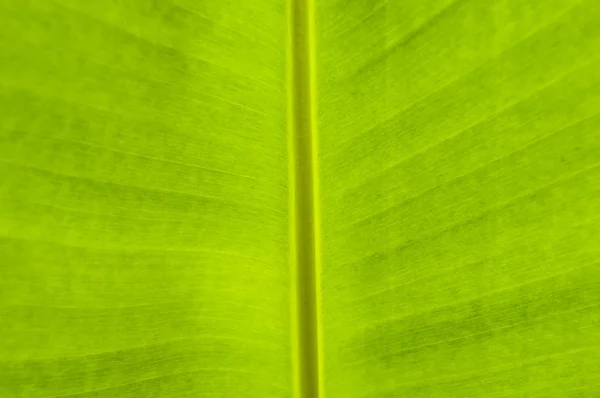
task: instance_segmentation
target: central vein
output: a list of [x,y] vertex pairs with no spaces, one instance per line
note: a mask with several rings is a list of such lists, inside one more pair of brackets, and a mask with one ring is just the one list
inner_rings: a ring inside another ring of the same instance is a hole
[[321,376],[321,351],[319,316],[320,296],[319,277],[320,273],[319,252],[319,212],[318,199],[317,148],[314,98],[315,94],[314,66],[313,13],[311,0],[290,0],[290,43],[291,47],[290,60],[290,75],[291,147],[293,164],[289,165],[292,172],[293,190],[292,198],[293,208],[292,224],[293,248],[293,273],[295,281],[294,325],[295,353],[295,394],[297,398],[323,398],[320,390]]

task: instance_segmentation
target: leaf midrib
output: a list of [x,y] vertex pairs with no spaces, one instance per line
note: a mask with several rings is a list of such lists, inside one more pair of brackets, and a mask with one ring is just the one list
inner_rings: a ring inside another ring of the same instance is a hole
[[319,259],[319,228],[320,220],[318,195],[317,146],[315,115],[315,94],[314,17],[312,0],[290,0],[289,32],[290,38],[289,73],[290,139],[290,152],[289,161],[290,175],[292,270],[293,284],[293,321],[294,395],[299,398],[323,398],[320,386],[322,382],[321,372],[322,348],[319,323],[320,292],[319,285],[320,264]]

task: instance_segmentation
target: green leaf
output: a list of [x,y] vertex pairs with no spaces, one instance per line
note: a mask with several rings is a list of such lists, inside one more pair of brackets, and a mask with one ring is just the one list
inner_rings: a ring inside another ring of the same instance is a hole
[[288,184],[286,84],[287,10],[283,1],[155,1],[10,1],[1,2],[0,53],[0,124],[0,397],[184,397],[188,396],[255,397],[290,397],[291,370],[288,238]]
[[103,0],[3,0],[0,6],[0,397],[250,397],[341,398],[594,397],[600,394],[600,239],[600,64],[600,5],[593,0],[313,0]]
[[317,1],[320,163],[322,190],[324,397],[358,397],[592,397],[600,394],[600,270],[599,261],[600,157],[600,7],[595,1],[540,1],[506,0],[482,1]]

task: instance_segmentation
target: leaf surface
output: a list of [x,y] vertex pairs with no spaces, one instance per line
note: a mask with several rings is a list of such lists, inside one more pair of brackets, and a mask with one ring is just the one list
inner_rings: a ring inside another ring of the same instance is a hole
[[593,1],[452,0],[347,2],[333,1],[317,2],[319,164],[322,186],[322,305],[324,397],[340,397],[592,397],[600,393],[600,324],[600,269],[598,263],[600,161],[600,69],[597,58],[600,41],[600,7]]
[[286,121],[286,4],[281,1],[90,1],[0,1],[0,124],[0,397],[279,397],[290,396],[291,383],[288,236],[288,189]]
[[600,6],[593,0],[371,0],[144,1],[7,0],[0,2],[0,397],[186,397],[409,398],[594,397],[600,394],[600,268],[598,250],[600,195]]

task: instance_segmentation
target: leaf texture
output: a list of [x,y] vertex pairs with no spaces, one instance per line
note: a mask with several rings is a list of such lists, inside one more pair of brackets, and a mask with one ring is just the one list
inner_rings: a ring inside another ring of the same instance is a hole
[[242,3],[235,1],[32,1],[0,1],[0,267],[0,397],[283,397],[291,395],[287,158],[286,55],[286,2],[263,0]]
[[600,284],[598,211],[600,204],[600,66],[597,59],[600,46],[600,8],[595,1],[450,0],[361,2],[333,1],[317,2],[319,164],[322,184],[322,302],[324,397],[380,397],[593,397],[600,394]]
[[[0,0],[0,397],[185,397],[408,398],[600,397],[600,213],[600,6],[595,0],[270,0],[152,1]],[[295,158],[300,134],[310,134],[312,142]]]

